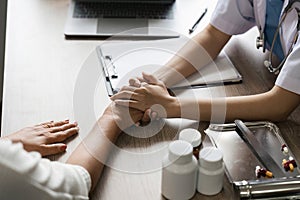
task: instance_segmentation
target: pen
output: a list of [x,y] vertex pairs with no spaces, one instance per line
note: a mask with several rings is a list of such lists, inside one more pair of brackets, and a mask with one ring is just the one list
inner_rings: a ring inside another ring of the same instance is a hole
[[192,27],[193,28],[189,29],[189,34],[193,33],[193,32],[196,28],[199,23],[205,15],[207,12],[207,7],[202,14]]

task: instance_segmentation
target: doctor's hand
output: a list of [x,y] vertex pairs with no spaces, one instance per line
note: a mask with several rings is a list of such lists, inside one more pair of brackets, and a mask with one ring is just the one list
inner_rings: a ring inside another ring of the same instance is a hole
[[[156,112],[159,117],[172,117],[174,111],[174,106],[178,104],[177,98],[170,96],[164,83],[153,76],[145,73],[143,73],[143,78],[139,78],[140,84],[135,80],[131,80],[131,85],[135,86],[124,86],[120,92],[110,98],[117,104],[123,106],[128,106],[139,110],[145,112],[149,112],[148,109],[151,109],[151,111]],[[136,87],[141,86],[138,88]]]
[[67,145],[62,142],[72,136],[78,133],[79,129],[76,123],[70,123],[69,120],[67,120],[56,122],[52,121],[39,124],[31,127],[27,127],[20,130],[12,134],[6,136],[1,139],[9,139],[15,143],[20,142],[23,144],[23,148],[27,151],[35,151],[39,152],[42,156],[45,156],[65,152]]
[[[143,125],[147,124],[152,120],[157,120],[160,118],[157,115],[157,113],[149,108],[145,111],[141,120],[141,122]],[[132,86],[139,88],[141,87],[141,83],[145,82],[148,83],[151,81],[146,81],[146,80],[140,77],[134,77],[136,78],[131,78],[129,81],[129,85]],[[155,80],[152,80],[152,84],[157,84],[157,79],[153,79]]]

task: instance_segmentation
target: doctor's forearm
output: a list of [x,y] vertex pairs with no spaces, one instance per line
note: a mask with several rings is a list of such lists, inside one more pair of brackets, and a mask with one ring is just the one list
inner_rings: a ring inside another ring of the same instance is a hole
[[221,32],[209,24],[204,30],[190,40],[177,54],[177,56],[175,56],[163,67],[156,72],[157,76],[161,80],[169,87],[173,85],[183,78],[188,76],[195,72],[216,58],[219,53],[228,41],[231,36]]
[[227,98],[227,113],[226,118],[231,121],[237,118],[248,120],[267,120],[275,122],[285,120],[291,113],[300,103],[300,96],[294,93],[284,89],[277,86],[274,86],[270,91],[263,93],[255,95],[239,97],[231,97]]
[[299,105],[300,101],[300,96],[296,94],[276,86],[274,86],[272,90],[264,93],[254,95],[244,96],[229,97],[209,99],[189,100],[180,100],[173,109],[177,113],[172,113],[172,117],[179,117],[198,120],[205,121],[219,122],[226,121],[226,122],[236,120],[234,119],[239,119],[251,121],[256,120],[267,120],[275,122],[280,121],[286,119],[293,110]]
[[215,123],[231,122],[236,119],[249,120],[249,121],[256,120],[265,120],[278,121],[277,115],[270,113],[272,112],[269,108],[267,113],[266,111],[267,109],[265,104],[261,101],[260,103],[261,95],[255,95],[251,96],[246,96],[232,97],[213,99],[200,99],[196,101],[192,100],[181,100],[177,107],[172,109],[173,111],[177,111],[176,113],[172,113],[172,117],[178,117],[190,119],[200,121],[207,121]]
[[166,65],[161,68],[156,72],[155,71],[155,75],[157,75],[159,80],[163,81],[167,87],[170,87],[186,77],[187,77],[195,72],[203,66],[204,66],[212,60],[210,57],[203,48],[199,46],[197,48],[197,45],[194,40],[186,44]]

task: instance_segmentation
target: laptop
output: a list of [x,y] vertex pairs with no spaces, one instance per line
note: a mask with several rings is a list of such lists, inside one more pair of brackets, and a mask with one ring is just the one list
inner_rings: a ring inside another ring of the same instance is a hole
[[178,37],[179,35],[170,29],[175,26],[176,22],[175,18],[176,12],[176,5],[175,0],[71,0],[69,11],[64,33],[66,37],[71,36],[134,36],[167,37]]

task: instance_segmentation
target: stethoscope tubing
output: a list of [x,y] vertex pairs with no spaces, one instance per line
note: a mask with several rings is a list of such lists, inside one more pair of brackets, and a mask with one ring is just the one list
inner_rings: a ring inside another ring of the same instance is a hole
[[[282,24],[286,17],[289,12],[293,9],[292,6],[293,5],[287,6],[288,9],[285,9],[280,21],[275,32],[272,42],[269,55],[268,58],[269,59],[265,61],[264,64],[268,69],[271,73],[273,73],[278,74],[280,69],[282,68],[285,62],[292,51],[298,39],[299,23],[299,18],[298,16],[298,21],[297,30],[294,36],[293,41],[285,57],[284,58],[277,67],[273,67],[272,63],[273,49],[274,51],[275,42],[278,36],[280,28],[281,28]],[[264,33],[260,32],[260,36],[261,35]],[[299,13],[299,11],[297,8],[297,12]],[[262,29],[261,31],[263,31]]]

